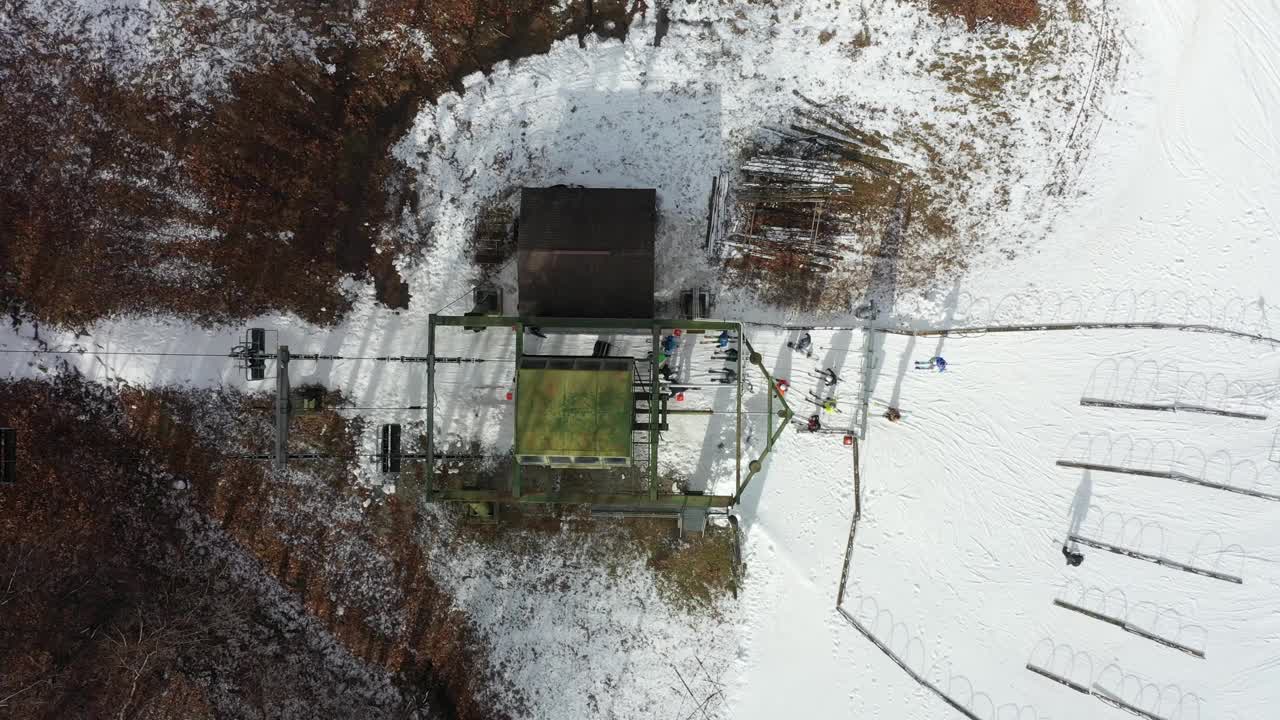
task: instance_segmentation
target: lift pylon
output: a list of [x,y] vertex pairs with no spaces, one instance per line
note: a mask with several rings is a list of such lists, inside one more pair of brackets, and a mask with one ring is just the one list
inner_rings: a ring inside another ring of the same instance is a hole
[[288,442],[289,422],[292,408],[288,372],[290,357],[288,346],[282,345],[278,349],[277,360],[275,414],[275,439],[273,465],[276,469],[281,470],[287,466],[288,456]]

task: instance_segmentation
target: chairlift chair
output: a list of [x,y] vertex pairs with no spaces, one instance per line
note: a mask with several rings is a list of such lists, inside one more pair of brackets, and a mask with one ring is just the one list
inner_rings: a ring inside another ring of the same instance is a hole
[[268,331],[262,328],[249,328],[246,332],[244,340],[232,348],[231,354],[238,359],[237,367],[245,372],[247,380],[256,381],[265,379],[265,361],[266,335]]
[[380,431],[380,469],[382,473],[399,473],[401,465],[401,426],[397,423],[383,424]]

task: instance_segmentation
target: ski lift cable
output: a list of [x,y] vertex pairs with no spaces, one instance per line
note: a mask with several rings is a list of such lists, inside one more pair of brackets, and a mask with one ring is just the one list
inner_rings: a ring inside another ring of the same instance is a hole
[[[238,359],[239,355],[227,353],[206,353],[155,351],[98,351],[86,349],[30,349],[0,348],[0,353],[14,354],[51,355],[77,355],[98,357],[121,356],[154,357],[188,357]],[[346,356],[299,352],[291,354],[291,360],[299,360],[413,362],[427,362],[427,356]],[[475,362],[514,363],[514,358],[457,358],[461,362]],[[259,356],[267,360],[276,357],[274,353],[265,353]],[[442,358],[437,358],[437,364],[445,365],[454,363]]]

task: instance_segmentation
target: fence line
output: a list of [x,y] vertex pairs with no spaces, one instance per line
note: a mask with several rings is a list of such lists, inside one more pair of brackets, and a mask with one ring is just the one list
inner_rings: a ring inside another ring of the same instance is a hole
[[902,328],[872,328],[871,324],[818,326],[744,321],[744,325],[792,330],[874,330],[899,335],[912,335],[920,337],[977,335],[991,333],[1109,329],[1133,329],[1176,330],[1217,334],[1263,342],[1280,346],[1280,338],[1230,329],[1214,325],[1202,324],[1151,322],[1090,322],[1068,323],[1039,323],[914,329]]
[[1280,495],[1270,494],[1255,490],[1210,481],[1177,471],[1171,470],[1152,470],[1067,460],[1058,460],[1056,464],[1063,467],[1134,475],[1174,480],[1205,487],[1275,501],[1280,501]]
[[1244,419],[1263,421],[1267,419],[1266,415],[1225,410],[1190,404],[1176,402],[1170,403],[1141,403],[1125,401],[1116,401],[1093,398],[1081,398],[1080,405],[1087,407],[1105,407],[1109,408],[1175,412],[1192,412]]
[[970,720],[983,720],[979,716],[958,702],[941,689],[914,670],[900,657],[872,632],[842,607],[857,527],[861,514],[861,493],[859,441],[856,437],[853,442],[854,482],[854,508],[844,561],[844,566],[839,585],[835,607],[838,613],[843,617],[861,634],[920,685],[931,692],[949,706]]
[[1097,540],[1080,536],[1073,533],[1066,536],[1072,541],[1091,547],[1147,561],[1152,563],[1177,569],[1190,573],[1237,584],[1243,584],[1240,577],[1212,570],[1192,566],[1157,555],[1118,546]]
[[1165,720],[1165,718],[1137,707],[1129,703],[1100,687],[1095,683],[1092,688],[1086,687],[1067,678],[1028,662],[1026,669],[1034,673],[1065,686],[1080,693],[1093,696],[1103,702],[1149,720]]
[[839,609],[843,601],[850,565],[849,561],[855,540],[857,524],[860,518],[860,495],[859,440],[855,437],[852,444],[854,491],[854,506],[850,530],[846,547],[845,560],[838,588],[836,607]]
[[1116,617],[1109,616],[1060,599],[1056,598],[1052,602],[1057,606],[1069,610],[1117,627],[1125,631],[1153,641],[1157,643],[1199,658],[1204,660],[1205,652],[1163,637]]
[[836,610],[858,631],[871,642],[921,686],[929,690],[951,707],[971,720],[983,720],[953,699],[932,683],[921,676],[911,668],[895,653],[843,608],[837,605]]

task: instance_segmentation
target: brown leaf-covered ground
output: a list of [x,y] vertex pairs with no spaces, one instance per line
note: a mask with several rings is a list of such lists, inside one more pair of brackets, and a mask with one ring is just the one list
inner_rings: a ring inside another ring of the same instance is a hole
[[930,11],[938,15],[959,17],[964,20],[970,31],[976,30],[980,24],[993,23],[1017,27],[1026,27],[1034,23],[1039,17],[1039,0],[929,0]]
[[[221,398],[213,392],[114,390],[66,377],[55,381],[0,383],[0,424],[19,432],[18,482],[0,489],[0,665],[0,717],[51,718],[335,717],[407,718],[422,710],[421,717],[492,718],[478,691],[486,681],[481,654],[465,620],[428,575],[413,527],[421,519],[413,507],[392,498],[371,518],[341,514],[359,496],[346,482],[346,462],[301,481],[272,474],[262,462],[227,459],[214,442],[236,443],[256,429],[251,423],[217,422],[210,417],[249,404],[244,396]],[[346,423],[331,414],[298,418],[300,442],[336,453],[349,452],[353,436]],[[338,647],[326,635],[369,666],[334,659]],[[392,612],[391,621],[370,619],[379,612]],[[294,615],[280,608],[297,603]]]
[[[92,39],[80,32],[52,38],[38,29],[42,4],[10,0],[0,31],[0,217],[0,297],[12,312],[72,328],[119,313],[171,314],[205,323],[229,322],[270,311],[291,311],[319,325],[336,323],[351,304],[339,285],[345,276],[373,279],[380,300],[394,308],[411,301],[392,264],[403,248],[387,224],[411,198],[389,150],[424,102],[459,84],[460,77],[503,60],[543,52],[559,37],[590,32],[624,35],[633,9],[622,0],[581,2],[558,14],[550,0],[372,0],[357,19],[355,3],[273,4],[268,7],[317,39],[316,57],[277,57],[231,76],[228,94],[199,103],[146,76],[129,83],[90,60]],[[195,11],[177,18],[189,37],[212,35],[209,18]],[[418,31],[433,50],[429,58],[407,36]]]

